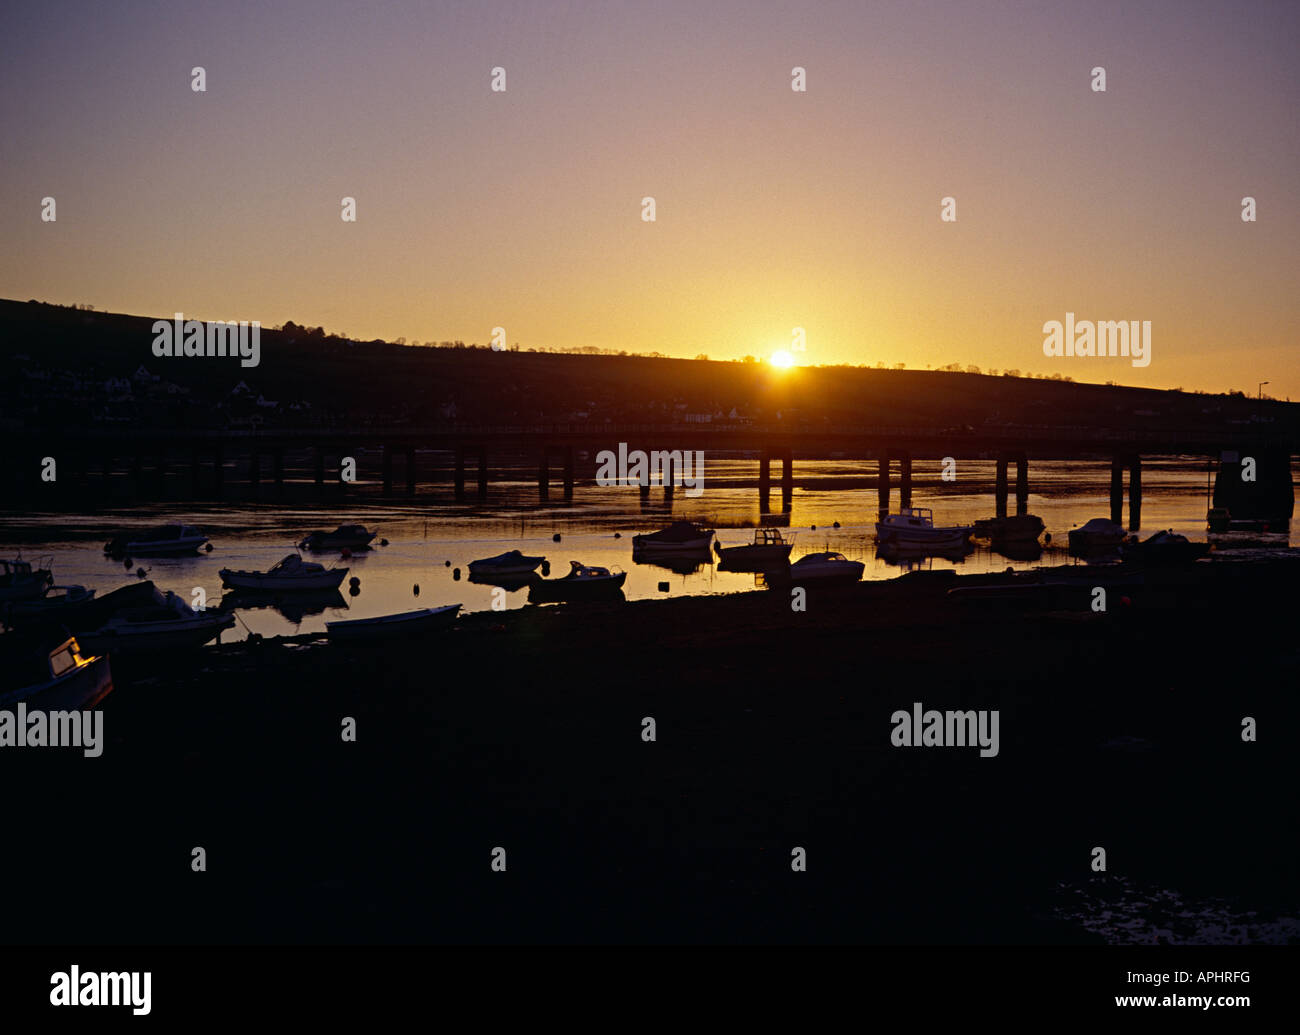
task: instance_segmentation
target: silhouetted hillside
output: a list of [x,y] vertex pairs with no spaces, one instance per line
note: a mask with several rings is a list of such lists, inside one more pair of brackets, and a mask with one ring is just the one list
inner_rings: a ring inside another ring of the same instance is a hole
[[[0,355],[8,387],[0,396],[0,418],[10,426],[118,422],[129,426],[278,425],[321,422],[438,424],[464,423],[736,421],[951,426],[997,423],[1182,429],[1239,422],[1300,424],[1298,405],[1233,395],[1210,395],[971,373],[824,367],[780,371],[765,364],[623,356],[554,354],[461,347],[413,347],[377,341],[354,342],[297,326],[261,332],[259,366],[244,368],[237,357],[155,357],[152,352],[154,318],[112,314],[32,302],[0,301]],[[1077,362],[1070,372],[1086,377],[1086,362]]]

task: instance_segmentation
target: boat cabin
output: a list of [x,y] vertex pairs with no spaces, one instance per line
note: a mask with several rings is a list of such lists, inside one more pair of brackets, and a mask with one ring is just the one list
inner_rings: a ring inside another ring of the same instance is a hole
[[896,514],[887,515],[884,524],[889,525],[913,528],[933,528],[933,513],[931,508],[909,507],[904,507]]

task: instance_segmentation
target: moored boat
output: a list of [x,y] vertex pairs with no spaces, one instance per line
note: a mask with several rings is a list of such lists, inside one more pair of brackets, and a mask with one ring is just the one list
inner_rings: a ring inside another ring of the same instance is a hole
[[468,565],[469,572],[473,575],[510,577],[531,575],[547,559],[543,556],[526,556],[516,549],[488,558],[472,561]]
[[717,547],[722,567],[735,571],[759,571],[787,563],[794,544],[793,537],[784,538],[779,528],[761,527],[754,529],[753,543],[728,547]]
[[357,644],[388,641],[426,633],[445,628],[453,624],[462,605],[458,603],[445,606],[371,618],[326,622],[326,630],[330,642],[338,644]]
[[10,637],[5,637],[0,652],[0,708],[7,709],[20,702],[33,710],[62,711],[91,708],[113,689],[109,657],[84,651],[75,637],[64,636],[39,648],[23,640],[10,643]]
[[145,529],[129,530],[120,533],[105,545],[104,552],[113,557],[156,557],[179,556],[196,553],[210,540],[195,526],[177,523]]
[[1157,532],[1144,541],[1137,541],[1136,537],[1121,544],[1120,551],[1125,560],[1135,560],[1150,564],[1172,564],[1189,563],[1205,556],[1210,552],[1211,544],[1194,542],[1170,530]]
[[1207,530],[1216,533],[1245,532],[1267,534],[1285,534],[1289,532],[1290,520],[1288,516],[1279,515],[1271,517],[1249,517],[1235,518],[1227,507],[1211,507],[1207,513]]
[[653,533],[646,533],[633,536],[633,552],[678,553],[708,552],[715,531],[692,521],[675,521],[665,528]]
[[1077,528],[1071,529],[1068,534],[1069,549],[1073,553],[1092,553],[1115,550],[1124,539],[1126,534],[1121,525],[1103,518],[1094,518]]
[[143,583],[152,588],[152,601],[149,605],[122,608],[100,627],[80,635],[83,646],[94,652],[183,650],[202,646],[236,623],[235,616],[213,610],[196,611],[174,592],[161,593],[149,583]]
[[267,571],[253,571],[221,569],[220,573],[224,586],[234,589],[271,592],[316,591],[337,589],[348,572],[348,568],[326,568],[322,565],[306,561],[296,554],[289,554]]
[[346,549],[355,551],[367,548],[378,533],[366,529],[364,525],[353,523],[341,525],[331,532],[317,530],[310,533],[297,544],[300,548],[315,552],[331,552]]
[[41,559],[34,568],[32,563],[19,557],[12,560],[0,559],[0,603],[15,601],[25,601],[41,598],[54,582],[48,559]]
[[14,601],[5,605],[3,612],[6,621],[16,621],[66,618],[94,599],[96,592],[79,585],[50,586],[41,597],[23,601]]
[[529,586],[529,602],[573,602],[621,599],[626,573],[601,567],[586,566],[577,561],[571,561],[571,571],[561,578],[549,579],[535,577]]
[[976,538],[988,540],[995,544],[1010,543],[1036,543],[1045,528],[1044,522],[1036,515],[1025,514],[981,519],[977,520],[973,527],[973,533]]
[[887,515],[883,520],[875,524],[878,542],[904,546],[926,546],[938,549],[949,549],[962,546],[969,541],[973,529],[969,526],[935,526],[933,519],[933,513],[930,508],[904,507],[896,514]]
[[861,578],[866,566],[861,562],[848,560],[840,553],[831,550],[806,555],[790,565],[787,570],[768,576],[772,582],[798,584],[811,583],[822,584],[857,583]]

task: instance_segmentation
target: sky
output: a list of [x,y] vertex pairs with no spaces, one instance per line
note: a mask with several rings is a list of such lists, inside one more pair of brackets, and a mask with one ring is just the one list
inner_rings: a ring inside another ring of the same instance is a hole
[[[806,333],[800,363],[981,367],[1166,388],[1244,390],[1300,399],[1300,117],[1300,2],[794,2],[670,0],[404,2],[54,3],[9,4],[0,55],[0,294],[138,314],[317,325],[359,338],[487,341],[499,326],[512,346],[605,348],[726,359],[790,349],[794,327]],[[1074,319],[1151,321],[1151,362],[1043,355],[1044,325]],[[356,222],[341,220],[343,197],[356,198]],[[1242,198],[1255,198],[1257,220],[1242,221]],[[806,91],[791,90],[794,67],[806,69]],[[956,200],[956,221],[940,219],[945,196]],[[193,67],[205,69],[206,91],[192,90]],[[42,220],[43,198],[55,198],[56,221]],[[505,69],[505,92],[492,91],[493,68]],[[655,198],[655,221],[643,220],[643,197]],[[1094,67],[1105,68],[1106,92],[1094,91]]]

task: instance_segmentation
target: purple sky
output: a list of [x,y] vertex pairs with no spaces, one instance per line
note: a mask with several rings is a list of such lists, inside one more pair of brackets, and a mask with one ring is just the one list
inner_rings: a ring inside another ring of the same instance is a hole
[[[1300,399],[1294,328],[1300,320],[1300,3],[651,3],[195,3],[11,4],[0,40],[0,294],[139,313],[318,324],[353,336],[486,342],[496,325],[523,347],[577,345],[730,358],[788,348],[794,326],[807,331],[806,363],[968,364],[1167,387],[1256,390]],[[1152,363],[1044,356],[1042,325],[1070,311],[1079,319],[1152,321]],[[342,197],[357,198],[357,223],[340,220]],[[957,199],[957,222],[939,220],[942,197]],[[1257,198],[1258,221],[1241,221],[1242,197]],[[793,66],[807,68],[807,92],[790,90]],[[191,91],[190,69],[206,68],[207,92]],[[1090,89],[1092,67],[1106,67],[1107,92]],[[493,67],[506,68],[507,91],[489,90]],[[641,220],[641,197],[656,198],[657,221]],[[56,198],[57,222],[41,221],[43,197]]]

